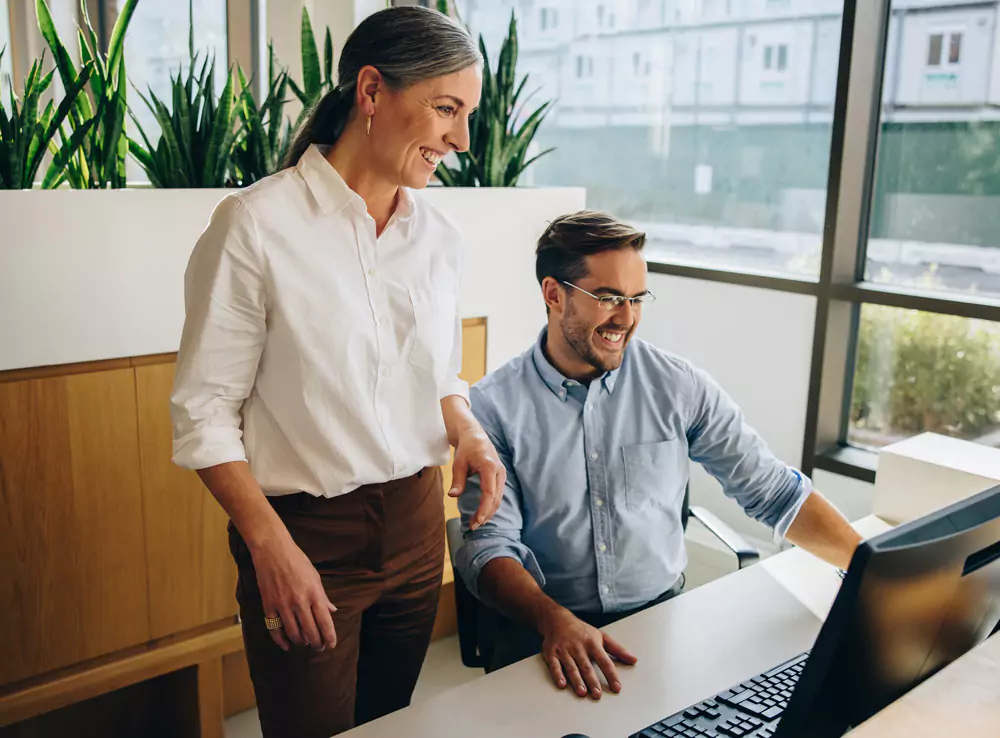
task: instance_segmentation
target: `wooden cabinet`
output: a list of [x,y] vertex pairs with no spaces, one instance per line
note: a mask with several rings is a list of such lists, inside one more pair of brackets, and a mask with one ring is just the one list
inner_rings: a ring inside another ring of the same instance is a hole
[[[74,695],[99,696],[105,673],[109,691],[128,684],[128,663],[143,664],[135,681],[200,663],[197,692],[246,707],[246,685],[215,685],[221,679],[247,679],[241,653],[232,653],[232,633],[237,611],[235,596],[236,571],[228,550],[225,514],[194,473],[172,465],[169,399],[174,373],[173,355],[0,373],[0,622],[0,727],[13,721],[4,715],[24,716],[67,705]],[[486,321],[476,318],[463,324],[463,377],[472,384],[485,374]],[[454,632],[453,606],[445,590],[436,635]],[[203,663],[185,645],[204,642],[212,657]],[[458,515],[455,501],[446,497],[446,518]],[[446,588],[452,580],[450,566],[446,566]],[[221,707],[202,710],[211,718]]]

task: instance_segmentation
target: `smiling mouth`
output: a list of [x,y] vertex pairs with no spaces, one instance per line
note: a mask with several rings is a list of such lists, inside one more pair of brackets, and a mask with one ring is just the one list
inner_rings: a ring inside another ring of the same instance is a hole
[[625,343],[625,339],[627,335],[627,331],[619,331],[599,330],[594,332],[599,338],[601,343],[611,350],[617,350],[622,348]]
[[436,167],[443,157],[443,155],[433,150],[421,147],[420,152],[422,157],[432,168],[436,168]]

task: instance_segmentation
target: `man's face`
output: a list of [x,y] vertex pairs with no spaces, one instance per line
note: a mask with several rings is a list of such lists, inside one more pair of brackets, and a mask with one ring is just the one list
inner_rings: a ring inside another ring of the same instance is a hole
[[[621,307],[608,310],[597,300],[572,287],[564,287],[566,294],[566,304],[559,321],[559,326],[567,343],[580,359],[600,373],[616,370],[622,363],[625,349],[641,319],[642,307],[626,301]],[[631,297],[645,294],[647,290],[647,272],[645,260],[640,252],[630,247],[585,257],[589,275],[572,283],[578,287],[597,296],[620,295]]]

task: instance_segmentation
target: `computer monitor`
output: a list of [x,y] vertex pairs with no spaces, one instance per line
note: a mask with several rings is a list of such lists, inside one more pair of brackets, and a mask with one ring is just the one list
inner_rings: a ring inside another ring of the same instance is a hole
[[855,553],[846,576],[773,738],[837,738],[1000,630],[1000,486],[996,487],[863,542]]

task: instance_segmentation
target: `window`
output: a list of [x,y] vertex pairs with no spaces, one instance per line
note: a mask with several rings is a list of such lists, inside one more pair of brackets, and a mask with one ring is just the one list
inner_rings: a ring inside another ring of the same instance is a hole
[[558,14],[557,10],[550,8],[542,8],[540,12],[540,26],[542,31],[551,30],[556,28],[558,24]]
[[769,45],[764,47],[763,65],[765,70],[770,70],[783,71],[787,70],[788,60],[788,47],[786,43],[774,46]]
[[1000,323],[876,305],[866,305],[862,307],[848,440],[854,445],[877,448],[925,431],[930,431],[983,443],[1000,448]]
[[[187,73],[189,53],[188,45],[189,31],[188,3],[175,0],[143,0],[137,7],[131,21],[126,39],[125,51],[130,82],[148,98],[148,87],[169,107],[170,76],[176,76],[181,67]],[[208,53],[216,59],[214,84],[220,94],[225,85],[228,66],[226,0],[213,0],[193,3],[195,52],[202,61]],[[158,132],[154,117],[145,104],[134,95],[130,95],[132,108],[147,134],[153,141]],[[124,5],[124,0],[116,0],[116,12]],[[244,72],[250,77],[253,71],[248,69]]]
[[0,61],[0,95],[7,99],[9,95],[9,90],[8,85],[12,80],[11,39],[9,23],[9,10],[7,0],[0,0],[0,50],[3,50],[3,57]]
[[[957,85],[958,70],[946,68],[961,62],[964,32],[942,29],[928,36],[928,69],[911,69],[903,56],[888,54],[884,74],[886,80],[896,79],[883,108],[876,164],[875,190],[871,210],[866,278],[879,283],[942,292],[958,292],[970,297],[1000,297],[1000,139],[1000,125],[985,93],[992,66],[988,55],[970,56],[960,74],[967,84]],[[978,80],[984,92],[977,93],[974,80]]]
[[928,55],[927,62],[928,66],[939,66],[941,62],[942,49],[943,45],[943,34],[933,34],[929,36],[928,47]]
[[954,33],[950,35],[949,54],[949,64],[956,64],[960,63],[961,54],[962,34],[960,33]]
[[942,66],[944,46],[947,38],[948,50],[947,63],[951,65],[959,64],[961,59],[961,51],[963,34],[959,32],[949,34],[935,33],[930,35],[928,41],[928,48],[927,65],[933,67]]
[[[799,4],[804,11],[786,16],[791,23],[762,25],[760,13],[738,10],[745,4],[725,1],[655,4],[657,11],[643,14],[641,28],[609,27],[614,4],[605,2],[561,4],[565,46],[530,48],[532,68],[551,70],[533,100],[554,100],[554,108],[535,138],[540,149],[556,148],[530,168],[525,182],[535,186],[572,185],[588,189],[588,205],[612,211],[648,232],[650,259],[812,278],[819,274],[836,80],[840,52],[838,0]],[[494,0],[458,0],[459,13],[473,33],[495,38],[507,25]],[[792,44],[804,65],[801,78],[812,81],[800,91],[788,81]],[[594,59],[621,59],[620,64],[603,66],[598,84],[575,84],[593,77]],[[635,87],[635,79],[655,73],[664,77],[646,91]],[[593,151],[602,151],[602,167],[593,167]],[[543,77],[533,74],[527,88],[541,84]],[[817,23],[824,29],[824,36],[812,31]],[[529,4],[513,3],[516,13]],[[672,61],[656,67],[659,58]],[[763,75],[773,84],[761,85]],[[603,31],[594,37],[597,22]]]

